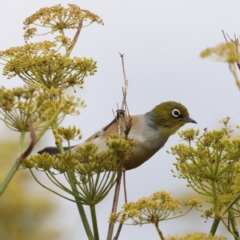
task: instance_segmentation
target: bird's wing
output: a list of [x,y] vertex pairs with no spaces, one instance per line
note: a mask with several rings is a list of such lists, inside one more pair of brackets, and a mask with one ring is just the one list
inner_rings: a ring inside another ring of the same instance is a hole
[[[95,141],[101,138],[107,139],[111,133],[116,133],[117,131],[117,121],[118,120],[114,119],[110,123],[98,131],[96,132],[86,140],[83,143],[72,146],[70,147],[72,148],[76,147],[80,145],[83,145],[88,142],[91,142],[98,143]],[[45,147],[45,148],[39,151],[38,150],[38,154],[48,153],[52,155],[55,155],[59,153],[59,151],[57,147],[55,146],[48,146],[50,147]],[[68,147],[63,147],[64,151],[68,150]]]
[[[105,137],[106,134],[108,129],[112,127],[113,126],[115,126],[117,122],[116,118],[114,118],[113,121],[112,121],[107,125],[98,131],[96,132],[86,140],[84,141],[86,142],[90,142],[95,139],[98,138]],[[113,134],[115,132],[114,130]]]

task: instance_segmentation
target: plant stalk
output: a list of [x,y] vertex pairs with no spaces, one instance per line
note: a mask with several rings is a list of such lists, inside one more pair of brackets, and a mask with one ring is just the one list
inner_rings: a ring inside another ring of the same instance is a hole
[[164,236],[163,236],[162,232],[159,227],[157,222],[156,225],[154,222],[154,225],[156,229],[161,240],[165,240]]
[[[122,171],[121,171],[119,172],[118,173],[118,174],[115,190],[114,196],[112,209],[111,213],[115,213],[117,209],[118,202],[120,190],[122,175]],[[109,226],[107,238],[107,240],[112,240],[113,233],[114,227],[114,223],[110,223]]]
[[13,177],[17,170],[18,170],[20,163],[19,161],[16,161],[7,175],[3,182],[1,183],[0,188],[0,197],[4,191]]
[[80,202],[77,196],[78,194],[78,192],[76,186],[74,182],[74,179],[71,174],[69,170],[67,173],[69,179],[69,183],[71,187],[74,194],[74,199],[75,197],[77,207],[83,224],[84,228],[89,240],[95,240],[95,239],[93,235],[87,218],[86,215],[83,205]]
[[[1,183],[0,188],[0,197],[5,190],[8,185],[18,169],[21,163],[22,162],[17,159],[7,175],[3,182]],[[19,154],[20,155],[22,154],[24,141],[26,131],[22,131],[20,137]]]
[[215,217],[210,231],[209,235],[214,236],[218,227],[220,220],[220,218],[215,215]]
[[[124,191],[125,205],[128,201],[127,200],[127,196],[126,181],[126,171],[123,171],[123,177]],[[114,236],[113,240],[117,240],[119,236],[123,226],[123,223],[120,223],[117,230],[115,237]]]
[[98,229],[97,219],[95,205],[90,205],[91,216],[92,218],[92,223],[94,235],[94,239],[97,240],[99,240],[99,236]]
[[209,235],[211,234],[213,237],[215,234],[217,229],[221,218],[219,214],[218,204],[217,200],[217,196],[216,189],[215,180],[213,180],[211,181],[212,189],[213,198],[214,210],[215,215],[214,219]]
[[230,223],[232,227],[232,232],[233,230],[235,240],[238,240],[239,238],[239,232],[237,228],[237,225],[236,220],[232,211],[230,209],[229,211]]

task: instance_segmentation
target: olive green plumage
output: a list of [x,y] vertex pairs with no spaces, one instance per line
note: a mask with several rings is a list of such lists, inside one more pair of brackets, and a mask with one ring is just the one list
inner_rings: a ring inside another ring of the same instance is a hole
[[181,127],[188,122],[196,123],[195,121],[190,118],[189,119],[189,114],[187,108],[180,103],[170,101],[168,102],[164,102],[156,106],[152,111],[155,117],[156,125],[158,129],[161,133],[162,134],[169,137],[169,136],[173,134]]

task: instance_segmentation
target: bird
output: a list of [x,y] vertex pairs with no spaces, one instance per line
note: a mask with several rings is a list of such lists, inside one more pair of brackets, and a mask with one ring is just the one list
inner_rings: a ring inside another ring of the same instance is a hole
[[[177,132],[181,127],[187,123],[198,123],[190,117],[188,111],[186,107],[180,103],[172,101],[167,101],[160,104],[156,106],[150,111],[144,114],[140,115],[131,115],[132,125],[128,137],[129,138],[133,139],[137,146],[133,148],[131,157],[124,162],[123,166],[125,170],[129,170],[134,169],[138,167],[148,160],[157,152],[164,146],[170,136]],[[118,134],[118,120],[115,118],[112,122],[104,127],[100,130],[95,133],[84,142],[71,148],[72,151],[79,146],[84,146],[84,144],[91,142],[97,145],[99,152],[107,149],[106,141],[111,134]],[[57,147],[47,147],[37,153],[41,154],[44,153],[48,153],[52,155],[56,155],[59,151]],[[64,147],[65,152],[69,147]]]

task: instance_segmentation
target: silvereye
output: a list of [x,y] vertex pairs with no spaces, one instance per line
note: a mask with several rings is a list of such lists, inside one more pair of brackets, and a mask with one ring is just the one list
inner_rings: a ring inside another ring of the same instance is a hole
[[[197,123],[189,117],[189,113],[185,106],[179,103],[171,101],[167,101],[169,102],[164,102],[158,105],[149,112],[142,115],[132,115],[132,126],[130,131],[128,137],[133,139],[138,145],[133,149],[133,153],[129,160],[125,161],[124,166],[125,170],[130,170],[135,168],[139,166],[145,162],[153,156],[158,150],[162,148],[170,136],[175,133],[178,129],[187,123]],[[118,124],[117,120],[111,121],[111,123],[94,134],[84,142],[79,145],[82,146],[86,143],[93,142],[98,146],[98,150],[102,151],[107,149],[106,141],[110,135],[118,132]],[[58,147],[47,147],[37,153],[47,152],[53,155],[58,153]],[[73,151],[78,146],[74,146],[72,149]],[[65,150],[68,148],[64,148]]]

